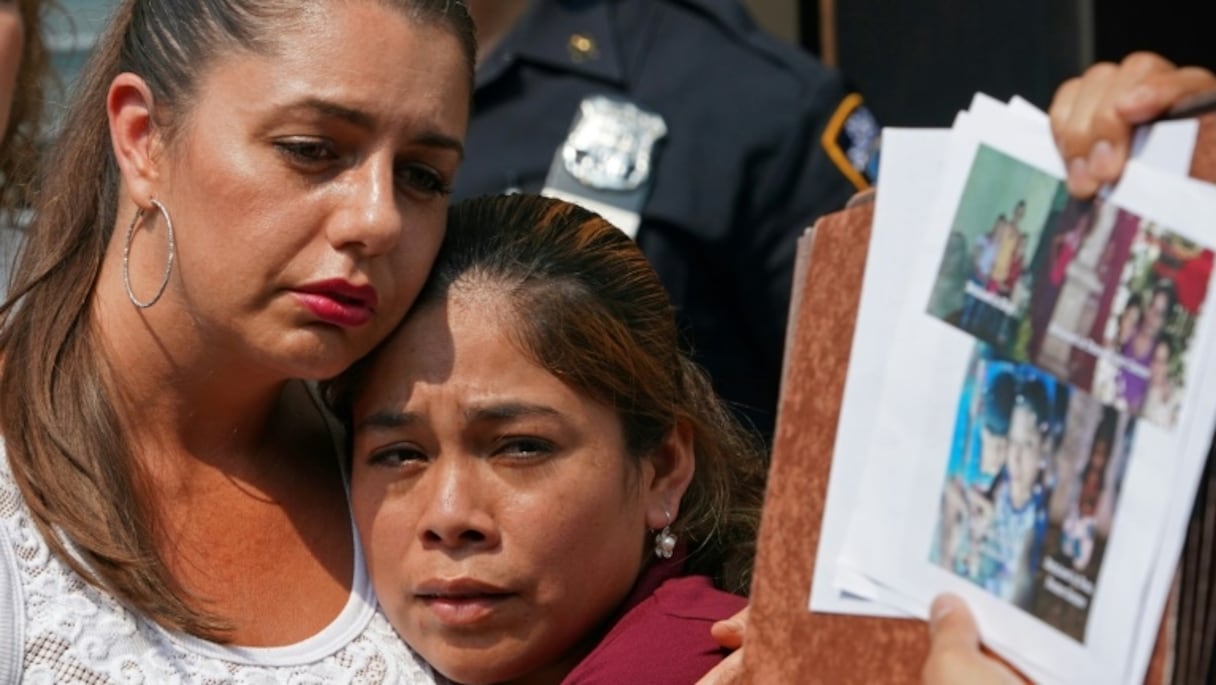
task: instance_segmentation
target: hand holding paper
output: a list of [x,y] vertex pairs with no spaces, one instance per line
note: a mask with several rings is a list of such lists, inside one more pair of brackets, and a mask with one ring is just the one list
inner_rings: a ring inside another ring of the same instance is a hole
[[953,595],[943,595],[936,598],[931,608],[929,621],[930,649],[923,670],[923,685],[952,685],[963,683],[970,685],[1021,685],[1025,682],[1009,669],[994,659],[983,654],[980,649],[980,636],[973,616],[962,599]]
[[1084,198],[1093,196],[1101,185],[1116,182],[1130,154],[1133,127],[1170,113],[1171,109],[1185,105],[1195,97],[1216,91],[1216,76],[1205,69],[1194,67],[1180,69],[1164,58],[1150,53],[1134,53],[1118,64],[1103,63],[1092,66],[1081,76],[1065,82],[1057,91],[1050,109],[1052,131],[1068,169],[1068,189],[1074,195]]

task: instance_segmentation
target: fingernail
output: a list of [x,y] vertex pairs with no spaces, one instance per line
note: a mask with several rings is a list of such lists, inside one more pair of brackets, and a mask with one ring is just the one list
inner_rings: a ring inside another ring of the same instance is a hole
[[1086,187],[1091,182],[1086,159],[1078,157],[1069,161],[1068,166],[1068,183],[1074,190]]
[[1106,177],[1111,176],[1115,173],[1113,167],[1115,163],[1113,147],[1109,141],[1105,140],[1099,140],[1091,149],[1088,161],[1088,172],[1091,177]]
[[931,625],[936,623],[955,610],[957,604],[951,596],[943,595],[934,599],[930,609],[930,621]]
[[947,616],[954,611],[957,605],[954,599],[946,594],[935,598],[930,608],[930,613],[928,625],[930,639],[933,639],[937,633],[942,620]]

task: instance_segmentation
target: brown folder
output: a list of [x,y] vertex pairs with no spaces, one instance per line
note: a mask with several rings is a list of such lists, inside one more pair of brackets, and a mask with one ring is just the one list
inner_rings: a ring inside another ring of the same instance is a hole
[[[824,217],[800,240],[781,395],[751,599],[751,614],[744,657],[745,680],[751,683],[918,683],[928,644],[926,624],[916,620],[849,616],[811,612],[807,609],[840,410],[873,217],[872,194],[844,211]],[[1216,469],[1210,452],[1166,614],[1161,623],[1146,683],[1210,683],[1216,639],[1216,589],[1213,585],[1216,536]],[[1192,163],[1191,176],[1216,181],[1216,114],[1201,119],[1199,141]]]

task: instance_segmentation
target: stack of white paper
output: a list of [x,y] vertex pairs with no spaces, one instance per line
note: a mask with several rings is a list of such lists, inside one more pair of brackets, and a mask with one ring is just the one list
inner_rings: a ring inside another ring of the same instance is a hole
[[986,643],[1038,682],[1142,682],[1200,475],[1216,424],[1216,384],[1212,384],[1215,325],[1211,274],[1216,233],[1216,187],[1186,178],[1196,130],[1194,121],[1155,126],[1117,186],[1092,203],[1070,199],[1045,115],[1020,100],[1007,104],[980,96],[949,130],[885,130],[877,204],[810,605],[816,611],[926,617],[931,599],[945,590],[964,596],[976,613]]

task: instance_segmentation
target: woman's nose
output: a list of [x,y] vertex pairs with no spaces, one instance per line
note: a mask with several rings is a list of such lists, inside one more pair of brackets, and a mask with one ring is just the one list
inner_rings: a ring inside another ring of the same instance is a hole
[[444,548],[455,551],[468,551],[490,549],[498,545],[499,537],[493,512],[493,485],[484,478],[479,463],[471,459],[464,464],[435,465],[428,474],[427,497],[428,502],[424,514],[424,523],[420,528],[423,545]]
[[345,197],[346,206],[335,214],[327,230],[329,239],[336,249],[353,249],[365,256],[374,256],[390,252],[401,239],[405,224],[404,203],[400,202],[395,187],[391,160],[383,160],[376,157],[370,157],[350,172],[350,190]]

